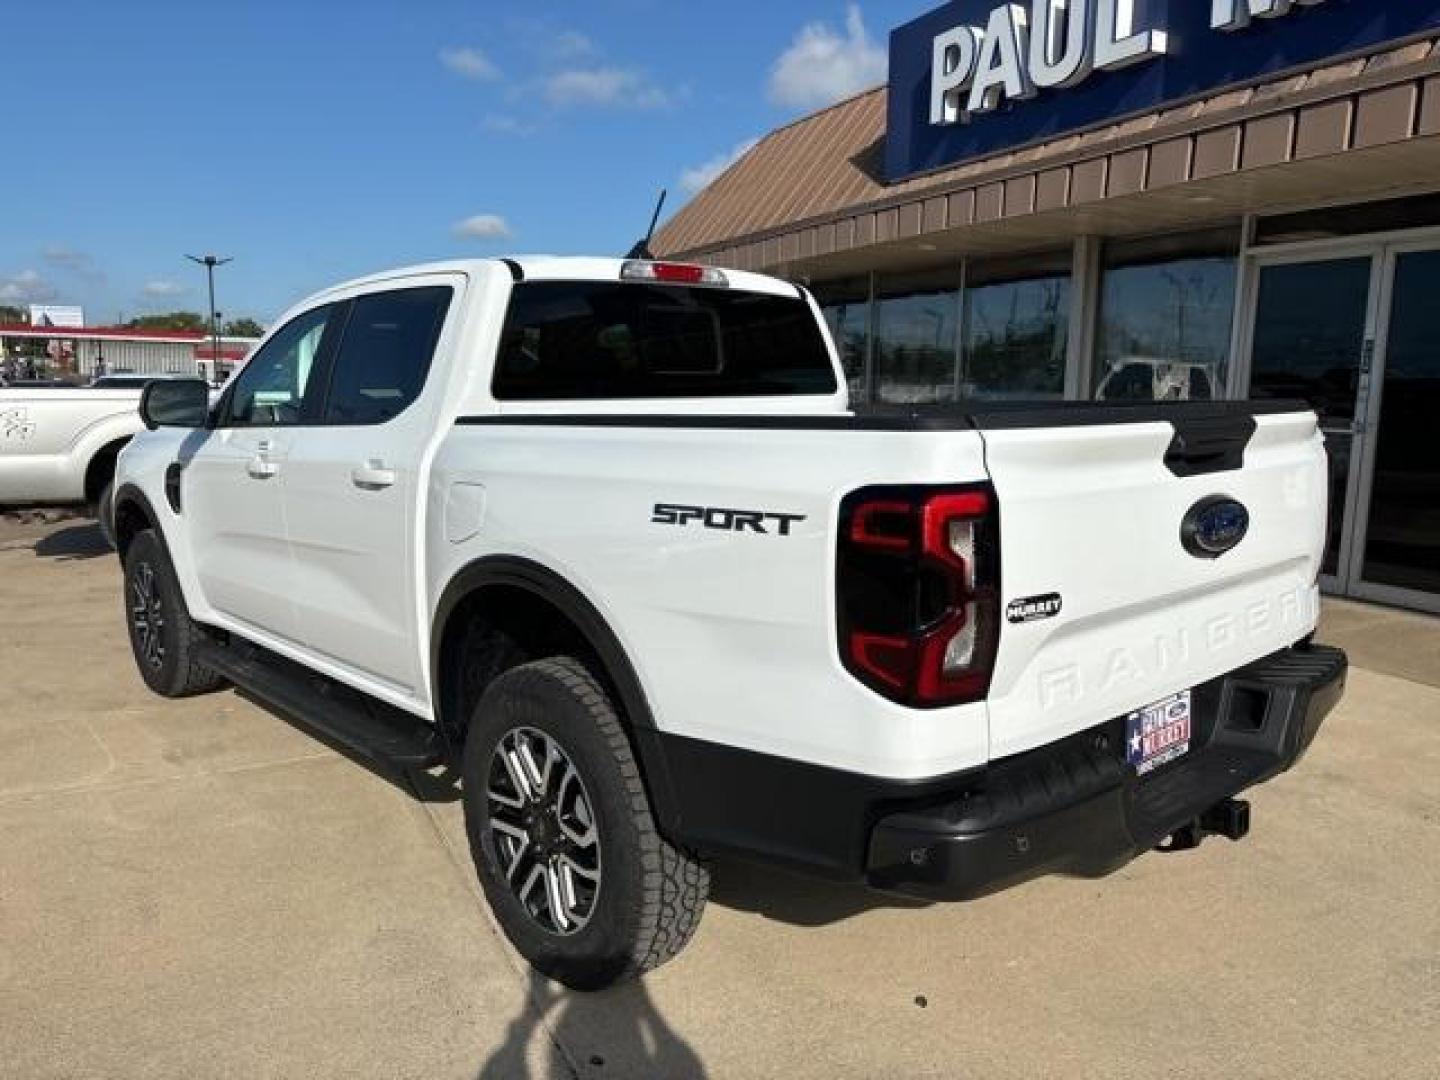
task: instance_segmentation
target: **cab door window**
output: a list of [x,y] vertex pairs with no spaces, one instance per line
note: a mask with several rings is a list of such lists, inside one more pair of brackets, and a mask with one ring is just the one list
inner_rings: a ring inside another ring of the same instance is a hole
[[336,309],[335,305],[325,305],[302,314],[283,327],[249,360],[233,382],[224,411],[221,427],[264,427],[293,426],[306,421],[316,403],[320,380],[315,378],[328,328]]
[[437,286],[402,289],[364,295],[353,299],[335,359],[324,414],[324,423],[334,425],[368,425],[383,424],[401,413],[421,394],[453,292],[450,286]]

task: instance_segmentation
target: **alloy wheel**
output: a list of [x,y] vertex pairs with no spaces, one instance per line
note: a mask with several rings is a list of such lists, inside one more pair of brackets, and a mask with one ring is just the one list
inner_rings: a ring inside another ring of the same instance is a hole
[[154,570],[148,562],[142,562],[137,567],[131,583],[132,599],[132,621],[141,657],[146,664],[158,670],[164,663],[165,649],[163,640],[164,620],[163,604],[157,587]]
[[501,738],[491,756],[487,792],[490,832],[499,867],[510,890],[533,921],[547,932],[565,937],[583,930],[595,912],[602,882],[600,836],[591,798],[571,758],[554,738],[532,727],[513,728]]

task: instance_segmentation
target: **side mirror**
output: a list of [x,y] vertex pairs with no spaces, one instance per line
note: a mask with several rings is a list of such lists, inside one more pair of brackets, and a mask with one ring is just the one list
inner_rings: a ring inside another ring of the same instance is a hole
[[147,428],[153,430],[163,426],[186,428],[202,428],[207,425],[210,413],[210,389],[203,380],[195,379],[154,380],[146,384],[140,400],[139,413]]

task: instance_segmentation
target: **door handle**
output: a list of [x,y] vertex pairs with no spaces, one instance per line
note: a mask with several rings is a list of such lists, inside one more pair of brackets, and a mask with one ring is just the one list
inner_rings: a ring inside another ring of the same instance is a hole
[[357,487],[366,490],[381,490],[393,486],[397,481],[396,470],[386,467],[381,461],[373,459],[352,470],[351,476],[353,484]]
[[266,460],[262,455],[256,455],[247,463],[246,470],[248,475],[253,479],[262,480],[272,479],[279,474],[279,467],[277,463]]

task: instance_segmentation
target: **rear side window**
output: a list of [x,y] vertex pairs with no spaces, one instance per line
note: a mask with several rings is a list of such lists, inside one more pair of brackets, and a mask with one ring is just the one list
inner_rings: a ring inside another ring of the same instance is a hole
[[337,354],[325,412],[326,424],[365,425],[384,423],[405,410],[421,393],[453,290],[444,286],[397,290],[364,295],[353,300]]
[[515,285],[497,360],[493,391],[499,400],[572,400],[828,394],[838,389],[829,354],[812,309],[801,299],[713,288],[600,282],[534,282]]

